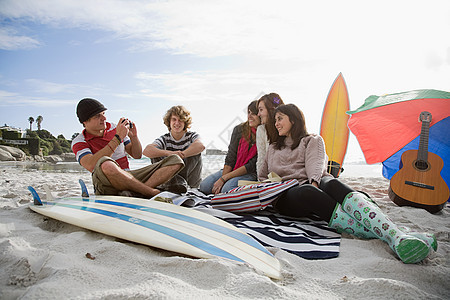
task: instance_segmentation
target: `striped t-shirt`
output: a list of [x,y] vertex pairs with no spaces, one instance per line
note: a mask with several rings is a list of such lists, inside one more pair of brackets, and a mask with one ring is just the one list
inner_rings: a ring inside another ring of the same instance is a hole
[[163,135],[156,139],[153,143],[157,148],[162,150],[177,151],[183,151],[186,149],[200,137],[196,132],[193,132],[187,131],[180,140],[175,140],[170,132]]

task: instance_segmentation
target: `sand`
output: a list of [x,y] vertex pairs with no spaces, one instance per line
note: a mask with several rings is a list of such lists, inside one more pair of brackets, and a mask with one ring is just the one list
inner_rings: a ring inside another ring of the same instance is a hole
[[364,165],[348,165],[341,179],[356,189],[367,191],[398,225],[403,225],[415,230],[433,232],[438,238],[438,249],[420,264],[408,265],[398,260],[386,243],[379,240],[362,240],[343,234],[338,258],[323,260],[306,260],[276,248],[269,249],[281,263],[283,279],[276,281],[254,271],[251,267],[222,259],[196,259],[103,235],[44,217],[31,211],[28,206],[32,198],[26,187],[32,184],[40,194],[44,193],[43,184],[47,184],[57,197],[79,195],[78,179],[83,178],[92,192],[90,174],[72,164],[52,166],[46,164],[16,163],[0,163],[0,299],[122,299],[126,298],[139,299],[357,299],[450,299],[450,285],[447,281],[450,276],[450,205],[446,206],[443,211],[433,215],[424,210],[410,207],[399,207],[389,200],[387,193],[389,182],[381,176],[380,168]]

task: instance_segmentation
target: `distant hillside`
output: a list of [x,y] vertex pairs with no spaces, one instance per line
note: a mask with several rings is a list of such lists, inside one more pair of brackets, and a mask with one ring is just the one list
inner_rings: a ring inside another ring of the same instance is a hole
[[72,153],[71,146],[71,140],[67,140],[62,134],[59,135],[55,138],[49,131],[45,130],[39,130],[33,131],[27,130],[27,135],[31,137],[37,137],[40,141],[40,147],[42,150],[42,155],[46,156],[47,155],[59,155],[63,153]]
[[[26,132],[26,137],[22,137],[19,132],[0,130],[0,144],[8,145],[19,148],[28,155],[35,155],[37,154],[45,156],[50,155],[59,155],[65,153],[71,153],[71,140],[67,140],[62,134],[55,137],[48,131],[44,129],[34,131],[27,129]],[[15,141],[22,141],[25,143],[11,143]]]

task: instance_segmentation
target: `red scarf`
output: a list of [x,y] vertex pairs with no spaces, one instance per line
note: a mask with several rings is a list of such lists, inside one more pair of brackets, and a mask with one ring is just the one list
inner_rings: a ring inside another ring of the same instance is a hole
[[[242,166],[244,166],[249,160],[255,156],[257,152],[256,143],[254,143],[250,148],[250,146],[247,140],[243,137],[241,137],[238,148],[237,153],[237,158],[235,166],[233,170],[235,170]],[[251,132],[250,135],[256,133],[256,128],[251,128]]]

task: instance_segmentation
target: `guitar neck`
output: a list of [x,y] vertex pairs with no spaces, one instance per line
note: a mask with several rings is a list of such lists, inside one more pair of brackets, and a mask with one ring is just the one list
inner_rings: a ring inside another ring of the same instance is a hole
[[429,128],[430,122],[424,121],[422,121],[422,125],[420,137],[418,153],[418,161],[428,162],[428,148],[429,132]]

